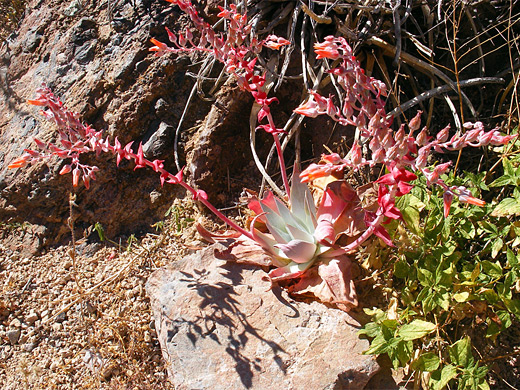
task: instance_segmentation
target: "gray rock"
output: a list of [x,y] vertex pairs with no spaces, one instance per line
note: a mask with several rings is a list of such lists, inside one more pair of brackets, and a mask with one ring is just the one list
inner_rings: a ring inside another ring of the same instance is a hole
[[10,330],[6,332],[6,335],[11,345],[15,345],[18,341],[20,337],[21,333],[21,330],[19,329],[15,329],[17,330]]
[[358,322],[348,314],[316,302],[308,303],[294,301],[285,292],[276,287],[271,290],[263,270],[256,267],[225,262],[216,258],[214,252],[226,250],[222,244],[216,244],[194,255],[187,257],[153,273],[147,284],[155,319],[155,326],[171,380],[176,389],[290,389],[295,390],[320,389],[362,389],[379,368],[373,357],[361,355],[368,347],[368,341],[357,338]]
[[153,127],[147,135],[147,137],[143,141],[143,151],[145,156],[152,159],[160,157],[166,153],[173,147],[174,134],[175,130],[173,126],[171,126],[164,122],[160,122],[158,127]]

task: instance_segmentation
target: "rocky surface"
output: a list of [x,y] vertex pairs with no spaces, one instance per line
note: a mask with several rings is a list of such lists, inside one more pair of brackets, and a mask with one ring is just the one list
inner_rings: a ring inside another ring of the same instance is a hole
[[174,263],[153,273],[147,284],[155,319],[156,328],[171,379],[176,389],[302,389],[363,389],[379,368],[373,357],[361,354],[368,346],[367,340],[360,340],[356,333],[360,325],[347,313],[327,307],[317,302],[308,303],[295,301],[277,287],[271,289],[263,270],[216,259],[215,254],[225,250],[224,244],[215,245]]
[[[28,3],[26,14],[19,28],[0,46],[0,144],[0,219],[25,221],[38,230],[39,237],[35,242],[26,242],[27,254],[33,253],[47,243],[52,244],[71,237],[66,221],[69,217],[68,197],[72,188],[70,175],[57,175],[64,162],[53,161],[18,170],[8,170],[7,165],[23,153],[23,148],[34,147],[33,136],[47,142],[56,138],[56,128],[39,115],[37,108],[26,104],[41,84],[46,83],[69,108],[80,113],[84,121],[112,138],[116,136],[123,142],[143,142],[148,156],[164,158],[166,167],[176,173],[173,155],[175,130],[184,110],[194,81],[186,72],[198,72],[191,64],[198,57],[176,56],[154,57],[149,51],[151,36],[166,41],[165,25],[175,30],[185,26],[189,21],[178,9],[161,0],[150,0],[90,2],[71,0],[33,0]],[[157,175],[144,170],[134,172],[132,163],[122,162],[120,170],[115,167],[115,158],[103,155],[98,158],[89,155],[90,163],[102,168],[88,192],[81,186],[77,190],[76,228],[86,230],[97,221],[102,224],[108,237],[150,229],[150,225],[162,218],[174,198],[185,194],[173,185],[161,189]],[[236,152],[229,142],[237,143],[236,135],[242,132],[246,151],[249,126],[238,126],[232,114],[224,121],[220,119],[231,111],[248,115],[240,101],[237,111],[231,98],[226,98],[225,110],[212,115],[212,123],[225,122],[215,129],[205,130],[204,139],[215,138],[209,142],[191,142],[189,152],[184,147],[199,127],[212,105],[196,97],[185,115],[178,147],[181,165],[185,165],[188,152],[193,160],[203,155],[205,160],[192,166],[202,167],[208,155],[223,158],[213,176],[223,189],[230,185],[224,178],[244,167],[229,157]],[[207,172],[188,172],[187,176],[197,184],[208,183]],[[209,1],[201,11],[203,16],[213,13],[217,1]],[[217,186],[208,190],[219,200]],[[226,143],[217,141],[222,137],[229,138],[229,134],[235,136]],[[230,97],[237,97],[230,89]],[[219,135],[220,128],[225,136]]]

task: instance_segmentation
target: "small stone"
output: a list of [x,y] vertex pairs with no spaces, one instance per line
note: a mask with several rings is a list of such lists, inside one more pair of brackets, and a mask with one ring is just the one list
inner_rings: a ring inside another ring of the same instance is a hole
[[30,325],[34,324],[39,318],[37,313],[33,312],[30,312],[25,319],[25,323],[26,323]]
[[161,117],[167,114],[168,108],[167,102],[162,98],[159,98],[156,102],[154,109],[157,116]]
[[18,343],[21,344],[25,344],[27,341],[29,337],[27,334],[23,334],[19,339]]
[[32,342],[31,342],[23,345],[23,350],[26,352],[31,352],[36,348],[37,344],[38,343]]
[[18,341],[20,337],[21,333],[21,330],[19,329],[15,329],[17,330],[11,330],[6,332],[6,335],[11,345],[15,345]]
[[16,318],[12,320],[10,324],[10,327],[15,328],[20,328],[21,326],[21,321],[18,319]]
[[67,317],[65,312],[61,312],[56,318],[56,322],[60,322],[60,323],[65,321]]
[[54,323],[53,325],[52,323],[52,328],[55,332],[59,332],[62,328],[62,324],[60,323]]

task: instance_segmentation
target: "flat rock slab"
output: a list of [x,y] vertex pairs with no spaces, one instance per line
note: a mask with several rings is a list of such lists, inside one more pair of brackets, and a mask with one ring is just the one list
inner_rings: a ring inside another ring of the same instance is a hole
[[226,249],[222,244],[216,244],[153,273],[147,284],[155,319],[155,326],[167,365],[170,379],[177,390],[214,389],[218,390],[261,389],[321,390],[326,389],[362,389],[379,368],[373,357],[361,355],[368,347],[368,342],[357,337],[358,323],[345,312],[329,308],[317,302],[307,303],[294,301],[285,292],[276,287],[270,291],[270,282],[265,279],[266,273],[257,267],[226,262],[215,258],[214,252]]

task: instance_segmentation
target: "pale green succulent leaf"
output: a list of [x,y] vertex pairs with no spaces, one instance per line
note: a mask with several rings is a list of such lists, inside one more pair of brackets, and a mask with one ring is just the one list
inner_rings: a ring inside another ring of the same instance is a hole
[[286,227],[286,224],[283,218],[276,212],[268,206],[262,203],[261,204],[261,208],[265,214],[266,220],[266,225],[276,241],[279,243],[288,243],[292,238]]
[[[295,215],[295,213],[288,209],[287,206],[277,199],[275,201],[279,211],[279,214],[283,220],[285,225],[291,225],[297,227],[302,230],[308,231],[309,229],[302,220]],[[312,232],[312,230],[308,232]]]
[[297,227],[295,227],[291,225],[287,225],[287,228],[290,233],[294,239],[302,240],[308,242],[315,243],[316,241],[312,235],[306,231],[303,230]]
[[268,235],[261,232],[256,229],[253,229],[252,234],[256,241],[261,245],[263,249],[270,253],[272,256],[273,264],[278,267],[283,267],[288,265],[291,261],[291,259],[287,258],[283,252],[275,246],[279,243]]
[[281,249],[284,254],[289,258],[295,262],[299,264],[310,262],[315,256],[316,248],[316,244],[310,242],[299,240],[293,240],[286,244],[278,244],[274,247]]

